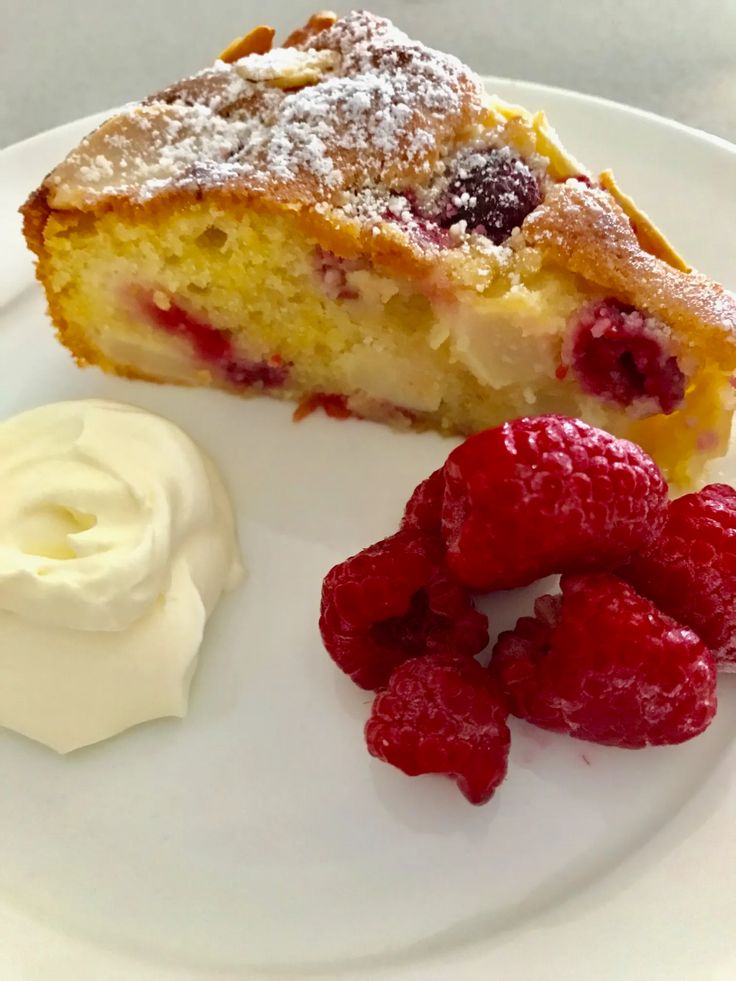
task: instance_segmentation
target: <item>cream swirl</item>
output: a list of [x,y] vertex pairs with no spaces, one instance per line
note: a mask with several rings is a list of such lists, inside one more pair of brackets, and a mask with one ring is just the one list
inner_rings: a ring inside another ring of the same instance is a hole
[[63,402],[32,409],[0,424],[0,663],[0,669],[14,684],[0,686],[0,723],[64,751],[110,735],[137,722],[160,715],[185,714],[189,683],[206,621],[222,591],[237,582],[241,569],[228,497],[217,472],[188,436],[171,422],[132,406],[97,400]]

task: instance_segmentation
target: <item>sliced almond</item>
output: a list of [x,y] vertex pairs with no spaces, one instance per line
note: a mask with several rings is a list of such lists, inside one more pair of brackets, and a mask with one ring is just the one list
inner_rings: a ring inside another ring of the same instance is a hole
[[532,123],[537,135],[537,152],[542,156],[546,157],[550,162],[549,170],[552,176],[558,179],[564,179],[582,174],[587,175],[587,169],[570,154],[563,146],[556,131],[549,122],[544,111],[539,111],[533,116]]
[[624,193],[617,183],[611,170],[606,170],[600,174],[599,179],[601,186],[608,191],[617,202],[630,220],[638,241],[644,250],[666,262],[671,266],[684,272],[689,272],[691,268],[657,228],[647,214],[641,211],[630,197]]
[[504,102],[494,96],[487,108],[505,120],[504,132],[509,142],[524,155],[538,154],[549,160],[549,173],[556,181],[583,174],[587,175],[586,168],[566,151],[543,111],[532,114],[522,107]]
[[331,11],[326,10],[318,12],[311,16],[305,26],[294,31],[289,35],[283,45],[283,47],[295,47],[300,45],[309,39],[322,31],[331,27],[337,21],[337,14]]
[[265,54],[271,50],[275,31],[272,27],[262,25],[256,27],[247,34],[239,38],[234,39],[218,56],[218,60],[228,63],[232,63],[251,54]]

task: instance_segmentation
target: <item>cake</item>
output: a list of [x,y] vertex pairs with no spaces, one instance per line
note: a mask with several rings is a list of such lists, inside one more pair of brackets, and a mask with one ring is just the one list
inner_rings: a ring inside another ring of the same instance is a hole
[[386,20],[361,11],[340,19],[319,13],[276,48],[273,30],[262,26],[232,43],[209,68],[117,113],[80,143],[46,178],[23,207],[25,233],[59,338],[80,364],[151,381],[218,387],[240,395],[265,394],[297,402],[297,418],[321,405],[332,415],[354,415],[404,427],[465,435],[520,415],[559,413],[575,416],[644,445],[676,484],[696,481],[706,461],[726,448],[733,405],[732,373],[736,367],[736,298],[690,268],[606,171],[595,178],[565,150],[545,117],[486,95],[479,80],[458,60],[412,40]]

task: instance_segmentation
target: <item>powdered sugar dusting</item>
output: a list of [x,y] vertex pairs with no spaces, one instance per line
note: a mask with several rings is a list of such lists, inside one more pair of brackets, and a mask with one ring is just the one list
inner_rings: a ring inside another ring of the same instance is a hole
[[[53,183],[85,198],[120,193],[144,200],[165,186],[188,180],[217,183],[235,180],[250,190],[312,204],[361,187],[426,184],[442,165],[442,158],[478,125],[482,109],[479,83],[457,59],[431,50],[410,39],[388,21],[366,13],[352,13],[299,46],[250,55],[231,65],[221,62],[147,100],[145,106],[132,108],[128,121],[116,117],[81,146],[56,175]],[[149,142],[143,138],[149,126],[153,135]]]
[[235,62],[232,70],[244,79],[254,82],[260,82],[303,77],[305,72],[329,69],[332,64],[332,58],[320,59],[313,50],[305,51],[295,48],[275,48],[264,54],[251,54]]
[[137,188],[141,198],[148,197],[191,172],[193,161],[204,158],[216,165],[226,164],[246,134],[243,124],[232,125],[202,106],[159,105],[131,106],[103,125],[80,144],[46,180],[54,193],[53,206],[61,207],[78,204]]

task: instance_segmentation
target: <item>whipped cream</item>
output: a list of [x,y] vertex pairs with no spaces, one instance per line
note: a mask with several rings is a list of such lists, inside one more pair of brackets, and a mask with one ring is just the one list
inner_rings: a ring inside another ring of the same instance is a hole
[[236,585],[242,573],[229,499],[218,473],[189,437],[169,421],[132,406],[97,399],[45,405],[0,423],[0,724],[64,753],[113,735],[137,723],[163,716],[183,716],[205,625],[223,590]]

